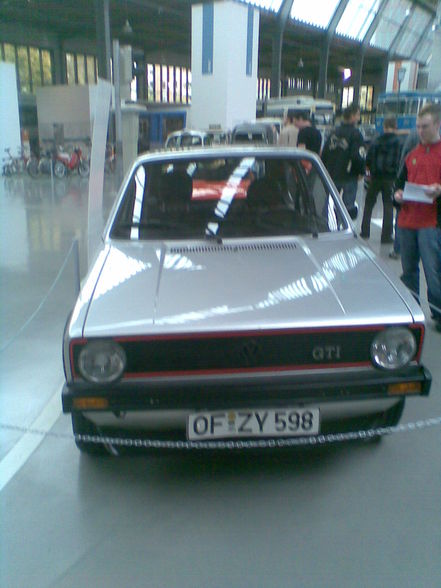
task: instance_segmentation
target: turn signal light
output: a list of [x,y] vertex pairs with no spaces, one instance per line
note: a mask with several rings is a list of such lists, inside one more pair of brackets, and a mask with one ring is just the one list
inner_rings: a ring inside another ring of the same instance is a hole
[[73,398],[73,406],[75,409],[88,410],[95,410],[104,409],[108,408],[109,404],[108,399],[103,397],[87,397],[83,398]]
[[407,382],[403,383],[390,384],[388,387],[388,394],[392,395],[395,394],[408,394],[421,393],[422,388],[421,387],[421,382]]

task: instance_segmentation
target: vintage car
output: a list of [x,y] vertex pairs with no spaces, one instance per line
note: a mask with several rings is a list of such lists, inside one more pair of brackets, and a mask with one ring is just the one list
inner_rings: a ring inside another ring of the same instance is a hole
[[231,143],[236,144],[245,144],[249,143],[260,144],[267,144],[271,145],[277,143],[278,134],[276,125],[270,122],[262,122],[259,120],[252,122],[239,124],[234,127],[232,132]]
[[[63,354],[66,381],[62,393],[63,411],[71,414],[76,443],[82,451],[96,452],[109,446],[109,438],[152,439],[176,439],[197,444],[209,440],[271,440],[393,425],[399,421],[407,395],[428,395],[432,377],[420,362],[424,336],[424,313],[399,280],[387,275],[372,251],[357,238],[346,210],[319,158],[310,152],[277,147],[231,146],[145,154],[136,160],[120,191],[103,236],[103,244],[88,274],[65,329]],[[108,437],[104,445],[86,435]]]
[[167,137],[164,145],[166,149],[171,149],[185,147],[191,147],[208,146],[212,144],[213,140],[213,136],[209,132],[195,130],[183,129],[169,134]]

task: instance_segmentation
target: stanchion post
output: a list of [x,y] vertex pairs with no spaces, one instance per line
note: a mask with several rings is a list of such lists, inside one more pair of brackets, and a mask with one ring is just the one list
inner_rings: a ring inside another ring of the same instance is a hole
[[79,246],[79,241],[77,237],[73,242],[73,246],[74,268],[74,275],[75,281],[74,285],[75,289],[75,293],[78,295],[80,291],[80,269]]

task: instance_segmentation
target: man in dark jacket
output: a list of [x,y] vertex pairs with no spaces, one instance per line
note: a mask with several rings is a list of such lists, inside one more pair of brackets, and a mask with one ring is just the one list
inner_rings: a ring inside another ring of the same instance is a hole
[[380,191],[382,195],[383,205],[383,218],[381,238],[381,243],[392,243],[393,219],[393,189],[399,166],[401,147],[399,139],[395,133],[397,126],[395,118],[385,118],[384,125],[384,133],[372,143],[367,153],[366,166],[369,170],[371,178],[366,195],[365,205],[361,228],[361,238],[369,239],[372,211]]
[[365,165],[365,150],[363,138],[356,126],[360,118],[360,109],[354,105],[350,105],[343,111],[343,123],[332,131],[323,148],[322,159],[338,190],[342,195],[343,201],[353,219],[357,216],[356,197],[359,176],[364,175]]

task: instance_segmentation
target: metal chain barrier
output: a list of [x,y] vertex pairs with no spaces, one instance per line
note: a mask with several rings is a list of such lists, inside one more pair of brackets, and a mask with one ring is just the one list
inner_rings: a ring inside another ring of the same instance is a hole
[[58,283],[67,265],[72,253],[74,254],[75,266],[75,278],[77,294],[79,291],[79,246],[78,241],[76,238],[72,243],[66,256],[52,284],[36,309],[22,326],[18,330],[15,335],[8,340],[5,344],[0,347],[0,353],[3,352],[12,345],[23,332],[26,329],[39,313]]
[[441,425],[441,416],[411,422],[387,427],[382,427],[350,432],[301,437],[264,440],[248,440],[202,441],[183,441],[121,438],[96,435],[48,432],[43,430],[0,423],[0,429],[10,430],[53,438],[75,440],[81,442],[104,445],[112,447],[120,447],[154,449],[192,450],[218,450],[286,448],[298,446],[313,446],[357,440],[367,440],[399,433],[411,432]]

